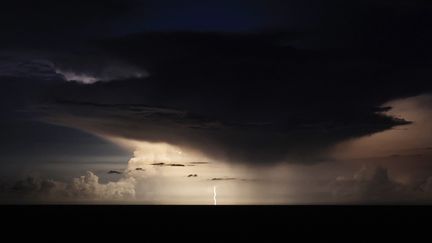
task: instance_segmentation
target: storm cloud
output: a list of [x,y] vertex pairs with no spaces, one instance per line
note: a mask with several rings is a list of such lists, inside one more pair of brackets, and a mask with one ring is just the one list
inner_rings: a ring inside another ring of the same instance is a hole
[[[2,171],[25,164],[30,171],[39,163],[51,168],[59,161],[84,172],[78,164],[84,161],[92,166],[103,160],[105,168],[99,168],[101,179],[92,171],[68,183],[31,178],[15,183],[16,192],[49,195],[61,191],[75,198],[128,198],[134,196],[134,181],[127,176],[131,173],[148,174],[158,171],[167,171],[183,179],[188,175],[200,175],[196,180],[189,178],[186,183],[201,180],[212,183],[222,180],[224,184],[243,182],[241,175],[218,172],[213,166],[220,164],[251,169],[276,166],[322,168],[310,178],[341,167],[346,161],[334,155],[336,150],[347,157],[366,156],[369,163],[377,165],[377,160],[416,161],[387,169],[376,169],[372,175],[341,176],[330,186],[337,198],[373,201],[380,193],[390,200],[430,189],[430,178],[410,188],[392,177],[388,170],[397,175],[406,166],[417,167],[416,172],[429,173],[427,150],[416,157],[403,153],[409,147],[430,147],[429,138],[417,143],[417,138],[428,137],[429,121],[421,121],[421,116],[411,116],[390,102],[410,97],[423,97],[432,91],[431,74],[432,61],[431,4],[426,1],[386,1],[294,0],[290,1],[232,0],[209,1],[187,0],[180,3],[172,0],[124,1],[59,1],[46,0],[35,2],[23,0],[5,3],[0,10],[0,25],[2,32],[0,43],[0,118]],[[392,152],[375,153],[368,149],[350,151],[347,146],[358,141],[374,147],[386,148]],[[405,127],[411,130],[411,142],[407,142],[408,136],[389,134],[386,141],[373,136]],[[110,170],[119,172],[132,153],[134,157],[121,175],[106,175]],[[181,185],[173,181],[174,189],[166,184],[168,199]],[[103,177],[122,179],[105,183]],[[431,102],[427,98],[421,105],[431,107]],[[421,109],[413,113],[424,114]],[[211,170],[216,174],[205,174]]]
[[[425,69],[412,70],[411,60],[396,59],[392,56],[381,58],[350,53],[302,50],[279,44],[280,40],[295,38],[288,33],[270,34],[159,33],[150,33],[105,41],[100,44],[113,55],[128,59],[131,64],[147,69],[152,75],[146,78],[125,79],[85,86],[65,82],[52,90],[49,103],[38,108],[53,122],[109,136],[156,142],[162,141],[176,145],[196,148],[217,159],[239,162],[267,163],[285,161],[315,162],[323,159],[326,150],[336,143],[352,138],[375,133],[400,125],[410,124],[406,120],[389,116],[384,113],[392,108],[380,106],[391,99],[416,95],[430,88],[430,83],[426,81]],[[407,74],[413,72],[420,74],[409,79],[412,85],[406,86]]]

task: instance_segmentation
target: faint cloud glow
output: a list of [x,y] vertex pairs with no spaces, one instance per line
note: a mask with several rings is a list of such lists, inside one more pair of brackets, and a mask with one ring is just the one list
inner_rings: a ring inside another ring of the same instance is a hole
[[85,74],[80,74],[73,72],[64,72],[60,70],[56,70],[56,73],[63,75],[66,80],[69,81],[74,81],[86,84],[91,84],[100,81],[98,78]]
[[85,84],[92,84],[101,81],[108,81],[124,79],[133,78],[145,78],[149,76],[149,73],[140,69],[131,67],[115,66],[111,66],[113,67],[108,67],[104,68],[101,72],[97,73],[90,74],[89,72],[85,72],[67,71],[57,68],[55,69],[55,73],[63,76],[66,81],[72,81]]

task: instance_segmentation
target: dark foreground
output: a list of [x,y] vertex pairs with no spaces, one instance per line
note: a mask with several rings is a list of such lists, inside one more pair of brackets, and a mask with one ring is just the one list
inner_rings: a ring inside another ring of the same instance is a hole
[[[393,239],[405,239],[410,242],[424,234],[428,235],[431,231],[432,211],[432,206],[118,206],[106,205],[76,206],[66,205],[36,206],[0,206],[1,214],[2,229],[19,229],[22,233],[28,230],[39,230],[49,233],[64,231],[68,232],[69,238],[78,235],[82,232],[98,232],[98,237],[134,236],[143,237],[178,237],[182,235],[203,242],[208,242],[218,238],[224,243],[225,233],[235,233],[245,240],[260,237],[270,238],[274,236],[283,237],[287,239],[299,238],[306,239],[315,239],[319,238],[319,242],[374,242],[380,237],[378,242],[388,242]],[[202,233],[207,234],[207,238],[199,238]]]

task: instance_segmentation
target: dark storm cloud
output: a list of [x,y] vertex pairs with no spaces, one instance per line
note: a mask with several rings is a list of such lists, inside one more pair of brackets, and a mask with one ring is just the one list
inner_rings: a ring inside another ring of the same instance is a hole
[[337,143],[350,138],[362,136],[409,123],[405,120],[385,116],[381,112],[388,111],[389,107],[379,108],[381,104],[391,99],[415,95],[430,89],[428,60],[421,59],[423,66],[413,65],[413,59],[393,55],[386,57],[366,55],[350,51],[302,50],[287,46],[285,42],[298,38],[294,33],[244,34],[189,33],[149,33],[102,41],[99,46],[116,57],[127,59],[133,65],[147,69],[152,75],[145,79],[128,79],[86,86],[70,83],[66,83],[53,90],[51,98],[54,103],[45,107],[52,121],[102,134],[155,142],[164,142],[196,148],[216,158],[234,161],[265,163],[279,161],[320,161],[326,149]]
[[[223,122],[184,112],[163,108],[123,104],[119,105],[99,105],[84,103],[75,104],[68,102],[62,102],[55,106],[41,107],[41,112],[48,112],[50,116],[49,121],[101,134],[124,137],[132,139],[156,142],[166,142],[200,149],[208,154],[218,158],[225,157],[231,161],[256,162],[269,162],[287,159],[288,153],[294,158],[303,157],[310,158],[319,154],[320,150],[340,140],[353,136],[370,133],[399,124],[405,124],[405,122],[381,115],[370,114],[375,117],[371,122],[368,117],[364,120],[356,120],[349,124],[339,125],[336,116],[332,124],[308,124],[308,126],[288,120],[285,124],[278,121],[268,124],[232,122]],[[311,150],[317,154],[308,154]]]
[[[322,7],[324,21],[313,28],[279,28],[290,25],[292,19],[281,18],[268,28],[256,30],[252,33],[192,33],[188,32],[142,33],[114,38],[109,30],[96,28],[97,24],[113,23],[127,15],[124,26],[140,26],[139,21],[149,17],[137,18],[133,13],[152,1],[140,3],[133,1],[123,3],[112,1],[106,6],[97,1],[88,4],[79,1],[62,5],[44,2],[24,20],[18,21],[17,26],[31,31],[27,35],[38,33],[38,40],[46,47],[42,51],[47,60],[64,69],[78,74],[99,75],[125,63],[134,70],[119,68],[126,71],[145,70],[151,74],[146,79],[130,75],[116,75],[107,83],[97,83],[86,86],[74,83],[60,82],[49,86],[43,109],[36,109],[48,115],[50,121],[100,134],[157,142],[161,141],[198,149],[213,157],[237,162],[318,161],[332,145],[347,139],[367,135],[409,122],[382,115],[380,105],[389,100],[418,94],[430,90],[430,38],[426,27],[431,19],[419,7],[409,11],[401,8],[376,8],[374,3],[356,1],[351,4],[334,1]],[[323,49],[302,49],[293,47],[315,35],[323,40]],[[33,38],[19,38],[18,42],[11,41],[16,49],[27,49],[34,45]],[[290,5],[270,1],[266,7],[271,10]],[[47,14],[33,23],[27,22],[37,15]],[[173,10],[186,11],[188,7],[178,6]],[[20,37],[7,29],[8,37]],[[164,9],[154,3],[150,9]],[[104,11],[92,15],[101,5]],[[3,19],[14,18],[11,14],[5,14]],[[107,57],[114,61],[105,66]],[[165,19],[169,22],[175,21],[167,15]],[[262,7],[265,2],[253,1]],[[54,32],[59,38],[50,39]],[[10,8],[15,9],[18,5],[11,4]],[[223,1],[222,6],[231,6]],[[336,50],[327,48],[336,45]],[[257,14],[263,18],[267,14]],[[345,42],[340,47],[338,41]],[[60,35],[63,30],[67,35]]]

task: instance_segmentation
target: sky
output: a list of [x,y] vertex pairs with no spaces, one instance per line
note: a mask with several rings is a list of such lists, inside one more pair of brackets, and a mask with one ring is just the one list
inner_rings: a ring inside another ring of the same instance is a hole
[[432,198],[432,90],[430,68],[432,64],[431,3],[421,0],[357,0],[351,1],[329,0],[280,0],[183,1],[167,0],[53,1],[49,0],[35,1],[6,1],[0,12],[0,86],[0,132],[0,204],[38,203],[193,204],[417,204],[430,203]]

